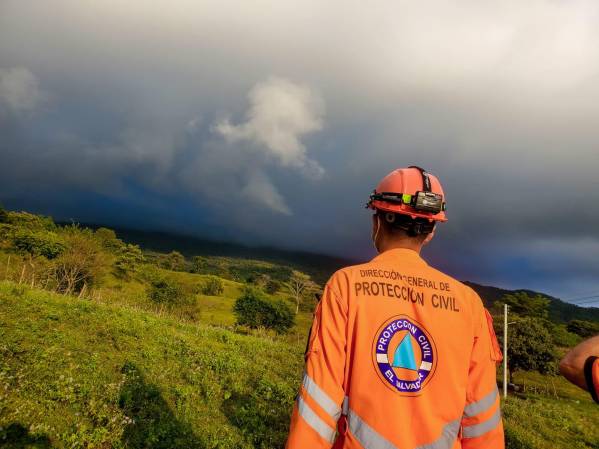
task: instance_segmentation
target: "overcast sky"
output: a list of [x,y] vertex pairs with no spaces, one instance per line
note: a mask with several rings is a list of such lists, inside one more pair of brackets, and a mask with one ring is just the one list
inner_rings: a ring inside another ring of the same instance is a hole
[[568,298],[599,292],[599,3],[595,0],[465,1],[232,1],[69,1],[3,0],[0,4],[0,200],[9,208],[27,209],[64,218],[149,229],[163,229],[212,238],[321,252],[363,260],[372,257],[369,213],[362,206],[380,178],[397,166],[422,165],[441,179],[447,196],[449,222],[441,226],[425,257],[457,278],[511,288],[531,288]]

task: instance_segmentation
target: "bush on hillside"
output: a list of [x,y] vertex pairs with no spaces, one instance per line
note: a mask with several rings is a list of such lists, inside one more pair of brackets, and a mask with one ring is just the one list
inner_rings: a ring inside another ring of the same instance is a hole
[[224,290],[224,285],[221,279],[212,275],[204,284],[201,291],[204,295],[215,296],[219,296],[223,294]]
[[32,258],[42,256],[48,259],[53,259],[60,255],[65,249],[65,245],[55,232],[44,230],[19,229],[12,235],[12,243],[15,249],[21,253],[29,255]]
[[101,279],[105,274],[109,267],[108,261],[92,231],[86,228],[82,229],[75,224],[64,228],[62,233],[65,249],[52,263],[52,275],[58,292],[65,294],[73,294],[98,284]]
[[255,273],[250,275],[247,279],[247,283],[253,284],[254,285],[259,288],[264,289],[270,280],[270,276],[266,274],[262,273]]
[[0,203],[0,223],[7,223],[8,221],[8,213]]
[[97,238],[98,238],[103,248],[109,251],[114,253],[118,253],[125,245],[123,241],[118,238],[114,230],[104,227],[96,229],[95,234]]
[[281,283],[275,280],[269,280],[264,288],[267,293],[272,295],[276,293],[280,290],[282,286]]
[[595,335],[599,334],[599,323],[581,320],[572,320],[567,324],[567,329],[569,332],[574,333],[584,338],[589,338]]
[[[509,327],[508,341],[509,345],[508,351],[508,368],[511,383],[513,379],[513,374],[517,371],[536,371],[542,374],[549,374],[557,372],[557,356],[555,346],[551,335],[547,327],[547,322],[537,318],[528,317],[524,318],[516,318],[515,322]],[[503,343],[503,334],[500,332],[498,336],[501,343]]]
[[173,251],[168,254],[159,256],[159,262],[160,266],[169,270],[176,271],[183,271],[185,268],[186,261],[184,256],[180,252],[176,251]]
[[167,305],[184,304],[188,302],[188,297],[180,284],[170,279],[162,278],[152,282],[150,290],[148,294],[149,299],[155,303],[162,305]]
[[122,278],[127,278],[131,273],[135,273],[144,261],[143,253],[138,245],[126,244],[118,251],[118,256],[115,262],[115,268],[118,276]]
[[294,315],[292,310],[281,300],[269,300],[257,290],[253,288],[246,288],[241,297],[237,299],[233,309],[238,325],[243,325],[252,328],[257,328],[262,327],[275,330],[279,334],[286,333],[294,324]]
[[207,259],[201,256],[194,256],[192,259],[190,272],[198,274],[204,273],[208,265]]
[[26,212],[8,212],[8,218],[7,222],[19,228],[32,230],[37,229],[44,229],[50,231],[55,231],[57,227],[52,218],[40,215],[37,215]]

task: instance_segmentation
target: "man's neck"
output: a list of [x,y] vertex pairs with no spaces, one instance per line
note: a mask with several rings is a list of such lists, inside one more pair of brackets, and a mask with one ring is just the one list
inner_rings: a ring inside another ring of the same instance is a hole
[[412,239],[393,239],[383,241],[379,246],[379,253],[394,249],[408,249],[420,254],[422,247],[423,246],[421,242],[416,242]]

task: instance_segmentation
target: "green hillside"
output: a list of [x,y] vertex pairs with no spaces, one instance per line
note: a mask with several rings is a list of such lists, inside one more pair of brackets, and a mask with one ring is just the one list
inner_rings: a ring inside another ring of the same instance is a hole
[[[164,232],[147,231],[121,228],[115,228],[117,235],[125,241],[137,244],[149,251],[168,252],[175,250],[180,252],[188,257],[196,256],[219,257],[239,260],[253,259],[296,268],[309,274],[319,283],[324,284],[332,273],[343,266],[357,263],[358,262],[342,258],[314,253],[288,250],[265,247],[252,247],[236,243],[207,240],[191,236],[178,235]],[[86,226],[96,229],[100,226],[91,224]]]
[[[25,213],[0,213],[0,446],[10,448],[263,448],[280,448],[284,445],[292,404],[302,376],[303,352],[319,286],[308,282],[295,315],[296,302],[289,284],[294,277],[305,278],[291,259],[284,263],[220,255],[166,252],[140,248],[117,238],[111,230],[56,225],[48,218]],[[544,375],[520,368],[513,377],[518,391],[510,396],[503,407],[509,449],[599,449],[599,409],[586,394],[555,374],[555,358],[582,337],[568,332],[565,325],[549,322],[540,316],[536,324],[549,330],[556,347]],[[234,310],[236,301],[249,293],[265,303],[285,308],[294,317],[291,327],[279,331],[262,326],[239,325]]]
[[[0,445],[9,448],[280,448],[284,442],[291,408],[301,377],[304,340],[298,343],[268,336],[238,334],[233,331],[200,323],[192,323],[125,305],[104,304],[30,289],[11,282],[1,282],[0,290]],[[503,407],[509,448],[551,449],[570,448],[599,448],[599,409],[586,394],[560,378],[524,373],[515,378],[527,391],[509,398]]]
[[0,287],[0,443],[3,447],[76,448],[229,448],[280,447],[284,441],[292,404],[301,375],[303,346],[271,338],[237,334],[228,330],[197,323],[190,323],[123,305],[100,304],[26,288],[4,281]]
[[[550,319],[558,323],[565,323],[574,320],[585,320],[594,321],[599,323],[599,308],[595,307],[582,307],[564,302],[559,299],[543,294],[550,300],[549,307],[549,315]],[[465,283],[473,288],[481,297],[484,300],[487,307],[491,307],[494,302],[500,301],[502,297],[508,294],[516,292],[522,292],[532,296],[540,293],[529,290],[519,290],[513,291],[490,286],[486,286],[466,281]]]
[[[251,247],[236,243],[211,241],[190,236],[176,235],[164,232],[156,232],[127,229],[116,229],[117,235],[124,240],[139,245],[147,250],[162,252],[176,250],[189,257],[200,256],[232,261],[231,266],[238,266],[248,259],[266,261],[281,267],[296,268],[311,275],[315,281],[323,285],[333,272],[344,266],[360,263],[359,261],[306,252],[294,251],[260,247]],[[550,318],[559,323],[565,323],[572,320],[587,320],[599,322],[599,307],[582,307],[562,301],[558,298],[542,294],[550,299]],[[466,281],[483,299],[488,307],[505,295],[513,291]],[[540,293],[529,290],[516,290],[533,295]],[[89,225],[94,228],[98,225]]]

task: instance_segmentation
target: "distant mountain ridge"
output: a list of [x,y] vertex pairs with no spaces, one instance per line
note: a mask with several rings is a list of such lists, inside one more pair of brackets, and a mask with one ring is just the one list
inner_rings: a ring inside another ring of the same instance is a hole
[[[360,261],[303,251],[296,251],[264,247],[253,247],[237,243],[222,242],[156,231],[146,231],[113,227],[119,238],[131,243],[135,243],[147,250],[162,252],[178,251],[187,257],[196,256],[218,256],[261,260],[290,266],[311,275],[315,281],[324,284],[332,273],[341,267],[360,263]],[[546,294],[526,289],[510,290],[465,281],[464,283],[474,289],[481,297],[487,307],[491,307],[494,302],[501,299],[503,295],[516,292],[524,292],[531,295],[540,294],[550,299],[549,315],[551,320],[560,323],[565,323],[573,319],[593,321],[599,322],[599,308],[591,307],[586,308],[571,304]],[[101,226],[92,224],[82,224],[91,228],[97,228]]]
[[492,286],[486,286],[467,281],[463,282],[474,289],[483,300],[485,306],[489,307],[496,301],[500,300],[504,295],[517,292],[523,292],[532,296],[539,294],[546,297],[550,300],[549,309],[549,317],[553,322],[566,323],[573,319],[599,322],[599,308],[591,307],[586,308],[571,304],[546,294],[526,289],[508,290]]

